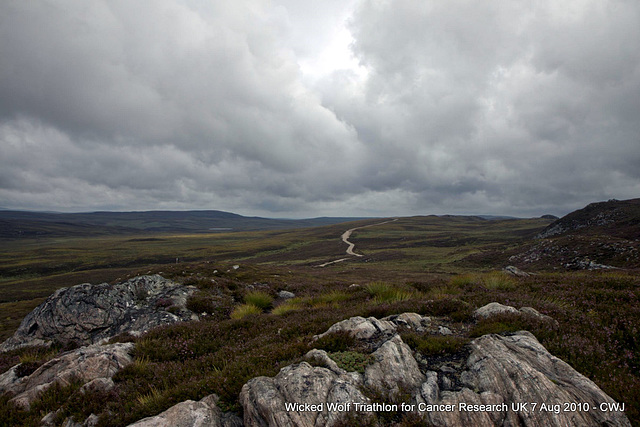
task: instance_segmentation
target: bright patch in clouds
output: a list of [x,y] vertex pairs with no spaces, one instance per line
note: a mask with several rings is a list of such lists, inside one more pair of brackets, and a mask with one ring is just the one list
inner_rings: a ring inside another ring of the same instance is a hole
[[333,33],[328,42],[325,46],[320,47],[318,54],[314,57],[299,60],[300,67],[304,77],[310,81],[315,82],[327,76],[336,71],[350,71],[361,78],[365,78],[367,73],[366,68],[360,65],[352,53],[351,46],[354,40],[349,30],[345,26],[333,28]]

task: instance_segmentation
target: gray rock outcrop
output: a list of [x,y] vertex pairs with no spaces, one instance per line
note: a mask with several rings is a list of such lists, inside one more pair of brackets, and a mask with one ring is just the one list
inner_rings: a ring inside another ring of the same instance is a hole
[[492,302],[475,310],[473,314],[475,318],[479,320],[488,318],[493,316],[505,314],[511,314],[520,315],[536,319],[540,321],[545,322],[554,327],[558,327],[558,322],[551,317],[543,314],[531,307],[521,307],[519,310],[514,307],[501,304],[496,302]]
[[[373,352],[374,362],[366,367],[364,373],[346,372],[322,350],[312,350],[305,357],[320,367],[305,362],[285,367],[274,378],[260,377],[250,380],[242,389],[240,401],[244,409],[244,425],[249,426],[331,426],[341,421],[347,413],[333,405],[351,403],[351,413],[355,403],[370,404],[371,400],[361,391],[363,385],[392,397],[400,391],[411,393],[410,407],[426,424],[438,426],[470,425],[479,426],[631,426],[623,412],[600,410],[601,405],[616,404],[597,385],[548,352],[530,332],[522,331],[506,336],[491,334],[473,340],[464,350],[447,358],[430,359],[411,350],[395,332],[398,326],[393,322],[401,316],[391,316],[385,320],[357,317],[337,323],[326,332],[349,331],[357,340],[376,340],[377,349]],[[536,315],[528,310],[509,307],[505,312]],[[358,406],[364,411],[358,416],[374,416],[369,406]],[[583,410],[565,406],[572,403],[581,403]],[[409,316],[422,325],[418,318]]]
[[19,364],[0,376],[0,393],[10,393],[15,396],[10,400],[18,406],[29,408],[32,402],[43,392],[55,384],[64,386],[68,385],[75,379],[79,379],[89,387],[108,387],[113,384],[111,377],[119,370],[133,362],[131,354],[134,343],[118,343],[109,345],[89,345],[63,354],[47,362],[29,375],[22,377],[18,375]]
[[396,328],[395,324],[387,320],[379,320],[373,317],[365,318],[357,316],[339,322],[333,325],[325,332],[314,337],[314,339],[322,338],[327,335],[339,332],[348,332],[357,339],[366,340],[378,335],[387,335],[390,337],[395,334]]
[[239,427],[243,425],[241,419],[234,415],[222,412],[217,406],[218,398],[215,394],[207,396],[199,401],[188,400],[175,405],[158,415],[143,419],[129,426],[130,427],[235,427]]
[[518,277],[530,277],[530,274],[514,266],[510,265],[503,269],[504,272],[513,276]]
[[282,290],[278,292],[278,298],[285,299],[290,299],[295,297],[295,294],[289,291],[283,290]]
[[381,345],[373,354],[376,362],[366,367],[364,375],[364,384],[372,389],[385,391],[390,395],[398,394],[403,389],[415,389],[426,379],[421,372],[409,346],[403,342],[399,335],[395,336]]
[[275,377],[256,377],[243,386],[239,398],[244,410],[244,426],[332,426],[342,419],[349,411],[344,408],[331,408],[329,404],[349,404],[352,410],[355,403],[367,404],[371,401],[359,390],[363,383],[362,375],[357,373],[348,373],[339,369],[335,371],[324,367],[314,367],[305,362],[284,367]]
[[[429,422],[437,426],[464,425],[537,426],[631,426],[623,412],[599,410],[601,405],[615,402],[596,385],[566,363],[552,355],[528,331],[521,331],[511,336],[486,335],[470,342],[471,352],[459,374],[460,384],[456,389],[448,390],[442,387],[443,374],[431,371],[427,373],[428,380],[416,396],[416,401],[425,405],[453,405],[454,411],[425,411],[424,415]],[[588,405],[589,410],[567,410],[571,402]],[[469,405],[492,405],[481,411],[469,409]]]
[[479,308],[474,311],[474,317],[478,319],[482,319],[497,315],[506,314],[519,314],[519,311],[515,308],[511,306],[504,305],[496,302],[493,302]]
[[159,326],[198,318],[195,314],[185,308],[187,298],[197,290],[194,286],[183,286],[157,275],[137,277],[114,285],[104,283],[96,285],[82,284],[67,288],[59,289],[44,302],[27,315],[14,335],[0,345],[0,351],[7,351],[25,346],[42,345],[50,345],[55,341],[63,343],[74,343],[80,345],[92,344],[112,337],[124,332],[139,334]]

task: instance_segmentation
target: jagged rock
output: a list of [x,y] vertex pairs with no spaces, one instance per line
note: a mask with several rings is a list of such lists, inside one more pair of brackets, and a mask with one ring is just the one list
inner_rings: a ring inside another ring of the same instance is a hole
[[523,307],[519,309],[519,312],[527,316],[533,317],[553,325],[556,329],[559,325],[558,321],[547,315],[540,313],[532,307]]
[[338,375],[342,375],[347,373],[347,371],[339,367],[336,362],[329,357],[325,350],[312,349],[305,355],[305,359],[306,359],[315,363],[319,365],[319,366],[323,366],[329,369],[333,372]]
[[391,339],[387,341],[378,349],[372,354],[375,358],[375,362],[367,367],[364,374],[364,381],[365,385],[378,390],[383,390],[392,395],[397,394],[405,389],[415,389],[426,379],[421,372],[411,350],[402,340],[397,334]]
[[[25,346],[48,345],[55,341],[83,345],[96,343],[124,332],[140,334],[157,326],[189,320],[196,320],[197,316],[185,308],[187,297],[197,290],[192,286],[183,286],[157,275],[137,277],[114,285],[105,283],[96,285],[82,284],[58,290],[45,301],[25,317],[15,334],[0,345],[0,351],[7,351]],[[172,306],[171,312],[166,310]]]
[[[294,426],[298,427],[315,426],[332,426],[342,419],[347,412],[330,408],[328,404],[339,404],[370,403],[369,399],[363,395],[359,388],[362,384],[362,375],[357,373],[338,374],[324,367],[313,367],[306,362],[284,367],[274,378],[258,377],[251,380],[243,386],[239,398],[244,410],[244,425],[248,427],[253,426]],[[303,407],[290,407],[300,403]],[[309,356],[315,358],[317,354]]]
[[388,316],[382,319],[393,323],[398,326],[404,326],[408,328],[418,330],[428,326],[432,320],[428,317],[424,317],[419,314],[415,313],[403,313],[399,315],[394,315]]
[[54,420],[58,413],[58,411],[54,411],[56,412],[50,412],[43,417],[40,422],[41,426],[45,426],[48,427],[53,426],[55,425]]
[[0,376],[0,393],[7,392],[16,395],[10,400],[19,406],[29,408],[31,403],[43,392],[55,384],[68,385],[76,378],[86,383],[100,378],[109,379],[119,370],[130,364],[133,360],[130,354],[134,347],[134,343],[119,343],[110,345],[93,345],[80,348],[63,354],[49,361],[28,376],[22,377],[17,377],[15,367]]
[[91,414],[83,423],[83,427],[94,427],[97,425],[99,418],[99,417],[94,414]]
[[495,315],[506,314],[518,314],[535,318],[550,324],[554,327],[558,327],[558,322],[549,316],[540,313],[532,307],[521,307],[519,310],[513,307],[500,304],[495,301],[475,310],[474,315],[476,319],[484,319]]
[[278,292],[278,297],[282,299],[290,299],[295,297],[295,294],[291,292],[283,290],[282,290]]
[[454,333],[447,327],[443,326],[439,326],[438,329],[438,334],[441,335],[451,335]]
[[188,400],[175,405],[160,414],[156,416],[146,418],[128,426],[131,427],[163,427],[167,426],[178,427],[238,427],[242,426],[242,422],[239,417],[232,414],[222,412],[217,406],[218,398],[215,394],[207,396],[199,401]]
[[81,393],[85,393],[90,391],[97,392],[95,391],[104,392],[111,390],[115,385],[111,378],[100,377],[90,381],[82,386],[79,391]]
[[355,339],[365,340],[369,339],[376,335],[383,334],[389,335],[389,337],[396,333],[396,327],[392,322],[385,320],[379,320],[373,317],[365,318],[359,316],[344,320],[333,325],[324,333],[316,336],[313,338],[316,339],[321,338],[329,334],[340,332],[349,332]]
[[590,270],[611,269],[616,269],[616,267],[608,265],[597,263],[593,261],[586,257],[581,259],[576,258],[571,262],[565,264],[565,268],[572,270]]
[[[85,421],[81,423],[77,422],[72,417],[66,418],[61,427],[95,427],[98,423],[99,417],[92,413]],[[41,420],[41,424],[44,426],[51,426],[55,425],[53,422],[53,418],[58,414],[54,413],[50,413]]]
[[[370,403],[369,399],[359,390],[363,384],[371,389],[393,394],[419,387],[425,380],[409,348],[397,334],[380,346],[373,354],[375,362],[368,366],[363,374],[348,372],[341,368],[323,350],[311,350],[304,358],[325,366],[313,367],[305,362],[283,368],[275,378],[260,377],[251,380],[243,387],[240,397],[245,416],[244,421],[246,426],[261,426],[265,425],[284,426],[331,426],[343,418],[347,411],[332,410],[329,405],[348,403]],[[311,410],[300,408],[287,408],[286,403],[300,403],[317,406]],[[358,319],[351,323],[357,327],[363,323]]]
[[[530,332],[521,331],[511,336],[485,335],[471,342],[472,351],[467,360],[465,369],[460,375],[462,389],[455,391],[445,391],[437,389],[433,374],[427,375],[427,380],[416,394],[415,398],[418,403],[455,406],[453,411],[423,411],[423,416],[432,424],[438,426],[463,425],[546,426],[603,426],[631,426],[623,412],[600,411],[600,403],[615,403],[612,399],[587,378],[580,374],[567,364],[549,353]],[[591,409],[587,411],[565,411],[565,404],[572,402],[587,403]],[[486,411],[476,411],[460,410],[462,405],[497,405]],[[528,403],[526,409],[518,405]],[[537,409],[532,410],[534,402]]]
[[356,339],[365,341],[370,340],[374,337],[379,338],[379,343],[382,343],[394,336],[398,326],[406,327],[411,329],[422,330],[431,324],[431,318],[426,316],[422,316],[416,313],[405,313],[398,315],[391,315],[379,320],[373,317],[365,318],[358,316],[344,320],[333,325],[324,333],[314,336],[314,341],[327,335],[339,332],[348,332]]
[[520,277],[529,277],[530,275],[531,274],[525,272],[514,266],[511,265],[504,268],[503,271],[513,276]]

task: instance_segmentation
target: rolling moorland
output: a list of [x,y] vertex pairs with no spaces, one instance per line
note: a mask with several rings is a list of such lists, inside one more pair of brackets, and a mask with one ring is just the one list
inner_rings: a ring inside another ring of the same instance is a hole
[[[14,407],[7,396],[0,397],[0,419],[14,425],[35,425],[46,414],[59,408],[60,421],[69,416],[83,420],[92,413],[102,416],[98,425],[123,425],[160,412],[181,401],[218,393],[223,410],[239,411],[238,394],[245,381],[259,375],[274,376],[280,368],[297,361],[311,348],[311,337],[338,321],[355,315],[380,317],[409,311],[432,316],[449,316],[465,332],[447,339],[427,342],[413,336],[414,345],[434,358],[457,352],[473,337],[488,333],[505,333],[523,329],[531,331],[547,349],[593,381],[618,402],[625,402],[631,423],[640,426],[640,199],[595,203],[557,220],[548,218],[487,220],[479,217],[447,216],[423,216],[402,218],[382,224],[383,219],[366,219],[334,224],[330,218],[314,227],[278,229],[292,224],[246,225],[223,223],[208,222],[204,228],[191,220],[141,226],[145,219],[127,217],[127,222],[54,221],[32,218],[21,225],[5,211],[0,242],[0,342],[11,336],[25,316],[57,289],[81,283],[116,283],[141,274],[156,274],[199,288],[186,304],[195,312],[207,314],[198,321],[164,327],[137,338],[122,336],[114,340],[135,342],[135,362],[114,376],[116,387],[105,395],[78,393],[79,384],[49,389],[28,411]],[[509,315],[473,323],[472,310],[493,301],[516,306],[529,306],[556,319],[560,327],[556,328]],[[50,348],[26,348],[0,354],[0,373],[21,361],[34,369],[69,348],[56,344]],[[346,229],[357,228],[349,237],[360,257],[347,256],[345,261],[319,266],[345,257],[346,244],[339,238]],[[325,350],[358,352],[350,342],[323,342]],[[508,264],[534,274],[517,278],[501,271]],[[296,298],[281,300],[278,291],[294,292]],[[411,424],[399,414],[388,422]]]

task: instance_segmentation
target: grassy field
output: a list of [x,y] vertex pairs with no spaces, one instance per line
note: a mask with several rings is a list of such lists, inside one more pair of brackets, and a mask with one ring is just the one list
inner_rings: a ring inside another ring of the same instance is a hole
[[[345,257],[340,235],[347,229],[381,221],[369,220],[302,230],[186,235],[166,235],[60,239],[40,241],[4,241],[0,253],[0,340],[13,333],[21,318],[55,289],[83,282],[114,282],[137,274],[160,273],[177,281],[195,285],[201,290],[188,302],[195,311],[208,313],[204,321],[161,328],[134,340],[136,362],[115,376],[116,388],[110,392],[79,396],[77,384],[47,392],[29,413],[6,404],[7,397],[0,398],[0,418],[21,425],[31,425],[49,411],[62,406],[60,421],[71,414],[80,420],[92,413],[102,414],[101,425],[125,425],[137,419],[157,413],[185,399],[197,399],[214,392],[220,396],[223,409],[240,410],[236,397],[246,380],[259,375],[275,375],[281,367],[299,360],[310,348],[311,337],[325,330],[332,324],[352,315],[381,316],[408,311],[434,316],[449,316],[453,325],[463,325],[465,333],[450,342],[427,342],[423,337],[406,337],[418,351],[436,354],[455,351],[475,335],[528,328],[550,351],[596,382],[617,401],[625,402],[634,426],[640,423],[640,275],[637,271],[579,272],[540,272],[527,278],[514,278],[499,272],[507,260],[499,254],[515,249],[551,222],[543,219],[490,221],[469,217],[414,217],[354,231],[351,237],[356,252],[364,255],[321,268],[317,265]],[[559,321],[559,329],[509,316],[475,324],[471,319],[472,309],[493,301],[518,307],[531,306]],[[333,353],[339,361],[357,369],[369,359],[345,337],[315,344]],[[36,364],[54,356],[55,351],[19,350],[0,356],[0,371],[26,358]],[[296,298],[284,302],[276,299],[278,290],[294,291]]]

